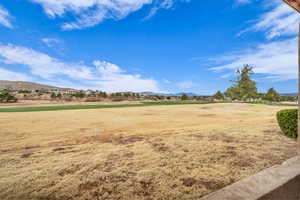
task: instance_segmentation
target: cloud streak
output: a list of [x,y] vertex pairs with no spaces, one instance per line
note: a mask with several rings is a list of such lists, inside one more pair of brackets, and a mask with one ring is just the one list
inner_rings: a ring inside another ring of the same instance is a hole
[[11,20],[12,16],[10,14],[5,8],[0,5],[0,25],[4,26],[8,28],[13,28],[13,26],[10,20]]
[[0,68],[0,80],[4,80],[19,81],[32,81],[33,79],[32,77],[22,73],[15,72],[2,68]]
[[273,5],[273,8],[261,16],[259,18],[254,25],[247,29],[241,32],[240,34],[251,31],[260,32],[264,32],[266,38],[270,40],[278,37],[285,36],[293,36],[297,34],[298,32],[298,24],[300,20],[300,15],[288,6],[286,4],[280,3],[275,3],[275,5]]
[[155,6],[149,15],[154,15],[157,11],[159,9],[163,8],[168,9],[173,6],[176,1],[180,1],[189,2],[189,0],[129,0],[64,0],[57,1],[51,0],[29,0],[41,5],[46,13],[50,18],[64,18],[66,14],[71,13],[75,16],[75,20],[70,22],[66,22],[62,25],[62,29],[65,30],[83,29],[85,28],[92,27],[103,22],[103,21],[108,19],[119,20],[127,17],[129,14],[141,9],[143,6],[153,4]]
[[239,68],[245,64],[249,64],[254,67],[254,70],[256,73],[268,75],[265,77],[272,78],[278,80],[282,80],[297,79],[297,38],[287,39],[289,40],[277,41],[258,45],[258,47],[254,49],[250,49],[246,51],[236,52],[226,56],[218,57],[214,58],[213,60],[222,64],[210,69],[217,71],[226,70],[235,70]]
[[[36,51],[30,48],[9,44],[7,45],[0,45],[0,62],[7,65],[21,65],[26,66],[29,70],[29,74],[42,79],[48,82],[56,82],[60,84],[64,79],[64,82],[69,81],[68,85],[81,83],[89,88],[92,88],[102,90],[109,92],[121,92],[129,91],[138,92],[149,91],[160,92],[159,84],[155,79],[145,78],[138,74],[130,74],[123,70],[118,66],[109,62],[96,60],[89,66],[81,64],[63,62],[44,53]],[[14,73],[7,70],[2,72],[0,69],[0,73],[3,72],[0,79],[10,80],[21,79],[28,80],[29,76]],[[68,81],[67,79],[63,77],[68,77]]]
[[66,63],[62,62],[43,53],[33,50],[33,49],[20,46],[10,45],[0,45],[0,55],[2,58],[2,62],[6,64],[19,64],[24,65],[30,68],[32,74],[39,76],[46,79],[54,76],[60,74],[68,76],[72,78],[79,78],[90,79],[92,78],[92,74],[89,68],[86,66],[74,63]]
[[268,42],[263,42],[259,44],[255,48],[251,48],[241,51],[233,52],[227,55],[216,57],[210,60],[213,63],[219,63],[210,69],[217,71],[228,70],[235,70],[241,67],[245,64],[249,64],[253,66],[256,73],[265,75],[265,78],[270,78],[276,80],[289,80],[298,78],[297,73],[298,52],[297,45],[298,22],[300,21],[300,15],[286,5],[282,3],[272,3],[272,8],[258,18],[252,26],[242,32],[244,33],[249,32],[262,32]]
[[159,1],[155,3],[153,4],[155,4],[151,9],[149,13],[145,18],[146,20],[149,19],[155,15],[156,15],[157,12],[161,9],[171,9],[177,1],[178,2],[189,2],[192,0],[161,0],[163,1]]
[[61,40],[60,40],[56,38],[42,38],[41,41],[49,47],[52,47],[56,45],[57,44],[61,43]]

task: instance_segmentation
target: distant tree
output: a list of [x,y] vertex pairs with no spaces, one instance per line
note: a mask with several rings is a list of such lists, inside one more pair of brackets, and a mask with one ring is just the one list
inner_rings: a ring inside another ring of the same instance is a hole
[[297,97],[289,96],[281,96],[280,99],[282,101],[289,101],[293,102],[297,100]]
[[62,98],[62,94],[60,93],[59,93],[55,96],[60,99]]
[[123,96],[122,93],[118,92],[113,94],[115,95],[114,96],[118,97],[122,97]]
[[107,98],[108,96],[106,92],[102,92],[102,97]]
[[280,95],[277,92],[274,88],[270,88],[266,94],[264,98],[266,100],[275,102],[279,102],[281,99]]
[[56,97],[56,95],[53,91],[50,96],[52,98],[50,99],[55,99]]
[[181,100],[184,101],[189,99],[189,97],[185,94],[184,94],[181,96]]
[[124,93],[124,97],[128,97],[126,98],[131,97],[131,93],[127,92],[128,93]]
[[246,100],[250,98],[257,98],[257,91],[256,82],[251,79],[251,75],[253,75],[254,74],[253,69],[254,68],[248,65],[244,65],[242,69],[236,71],[237,76],[236,80],[232,81],[234,82],[234,85],[226,90],[225,95],[231,98],[231,99]]
[[75,92],[77,93],[73,94],[74,97],[79,98],[83,98],[87,95],[83,92],[85,91],[78,91],[80,92]]
[[224,96],[222,92],[221,91],[217,91],[217,93],[213,95],[213,98],[219,100],[224,100]]
[[100,97],[107,98],[108,96],[106,92],[99,91],[98,93],[97,91],[97,96]]
[[13,95],[12,95],[6,90],[2,90],[4,91],[0,91],[0,103],[10,103],[17,102],[17,98]]

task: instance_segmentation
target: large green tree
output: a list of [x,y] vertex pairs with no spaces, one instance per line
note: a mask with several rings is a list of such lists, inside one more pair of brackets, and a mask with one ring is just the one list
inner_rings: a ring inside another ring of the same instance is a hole
[[257,95],[257,91],[256,82],[250,78],[254,74],[253,69],[254,68],[249,65],[244,65],[242,69],[236,71],[237,76],[236,79],[232,82],[234,82],[234,85],[226,90],[225,95],[235,100],[246,100],[252,98],[256,98],[258,94]]

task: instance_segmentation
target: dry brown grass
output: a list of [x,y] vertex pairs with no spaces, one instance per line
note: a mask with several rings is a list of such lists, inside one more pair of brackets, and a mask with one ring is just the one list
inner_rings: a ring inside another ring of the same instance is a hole
[[144,200],[195,199],[285,160],[295,154],[296,142],[280,134],[275,118],[275,112],[286,107],[242,104],[212,104],[208,105],[191,105],[85,110],[59,111],[28,113],[0,113],[0,199],[10,199],[67,200],[71,199]]

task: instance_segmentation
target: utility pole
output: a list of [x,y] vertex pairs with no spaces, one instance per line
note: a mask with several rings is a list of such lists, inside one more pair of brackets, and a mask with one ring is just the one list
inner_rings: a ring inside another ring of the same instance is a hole
[[[298,43],[298,138],[297,147],[298,155],[300,155],[300,22],[299,24]],[[294,9],[299,13],[300,13],[300,0],[282,0]]]

